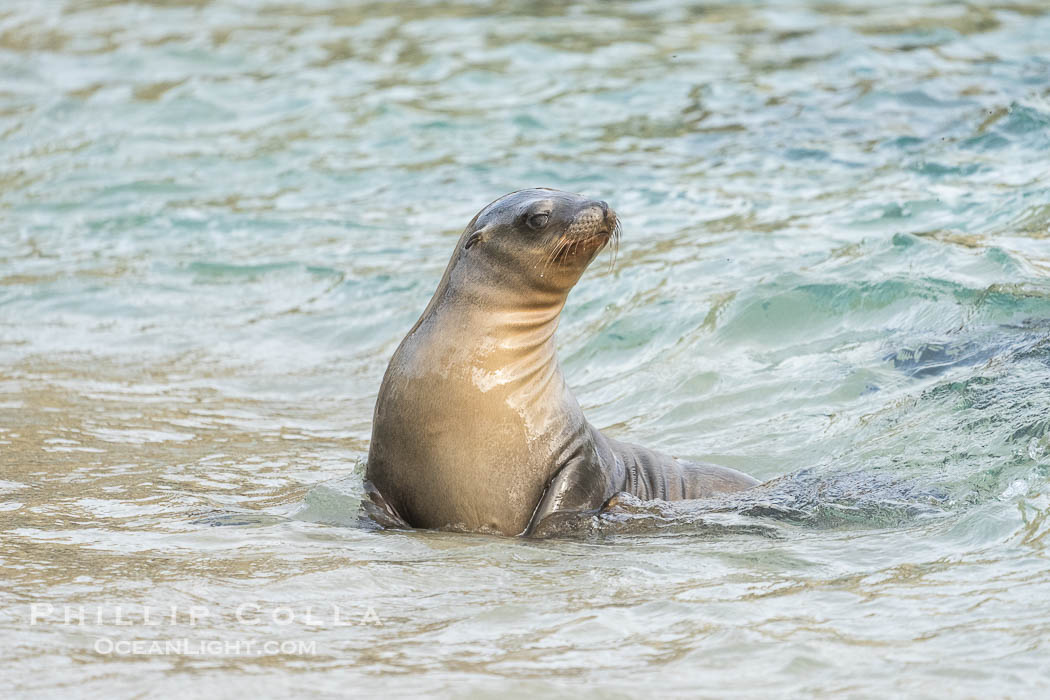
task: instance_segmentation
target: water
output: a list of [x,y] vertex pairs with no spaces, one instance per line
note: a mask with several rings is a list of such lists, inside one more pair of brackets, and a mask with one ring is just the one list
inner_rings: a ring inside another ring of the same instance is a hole
[[[917,3],[439,3],[23,2],[0,8],[0,625],[4,694],[56,697],[379,693],[508,698],[599,691],[606,696],[974,695],[1040,697],[1050,686],[1050,184],[1050,7],[1034,0],[991,4]],[[388,357],[430,297],[460,231],[480,207],[507,191],[542,184],[609,200],[625,226],[617,267],[598,262],[571,295],[558,337],[564,370],[591,422],[617,437],[743,469],[771,483],[736,499],[689,506],[628,503],[562,539],[528,540],[360,528],[355,514],[375,395]],[[160,654],[150,640],[186,645]]]

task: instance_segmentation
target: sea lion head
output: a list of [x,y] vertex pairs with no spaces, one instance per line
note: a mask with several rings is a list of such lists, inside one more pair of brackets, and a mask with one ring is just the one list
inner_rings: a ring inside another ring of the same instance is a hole
[[535,188],[513,192],[489,204],[478,213],[463,232],[455,262],[457,268],[464,263],[475,274],[485,275],[488,282],[515,290],[542,290],[567,294],[593,259],[610,243],[617,244],[620,228],[616,213],[603,201],[590,199],[577,194],[545,188]]

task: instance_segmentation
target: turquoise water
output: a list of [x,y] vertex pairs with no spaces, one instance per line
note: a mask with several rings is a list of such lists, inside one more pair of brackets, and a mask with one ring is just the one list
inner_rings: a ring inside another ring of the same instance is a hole
[[[506,698],[599,691],[606,696],[1043,696],[1050,684],[1050,8],[1044,3],[514,3],[24,2],[0,8],[0,623],[3,687],[29,697],[383,693]],[[479,208],[507,191],[550,186],[608,200],[625,226],[616,266],[601,257],[570,297],[558,336],[564,371],[591,422],[613,436],[746,470],[771,483],[737,500],[691,505],[628,504],[566,538],[538,541],[358,528],[355,514],[375,395],[388,357],[429,300],[461,230]],[[122,643],[176,640],[189,644],[291,642],[315,646],[139,653]]]

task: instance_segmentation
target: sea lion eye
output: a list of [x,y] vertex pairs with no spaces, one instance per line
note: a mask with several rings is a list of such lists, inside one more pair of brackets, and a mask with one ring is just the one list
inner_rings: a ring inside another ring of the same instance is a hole
[[539,213],[533,215],[528,218],[528,225],[534,229],[541,229],[547,224],[550,217],[550,213]]

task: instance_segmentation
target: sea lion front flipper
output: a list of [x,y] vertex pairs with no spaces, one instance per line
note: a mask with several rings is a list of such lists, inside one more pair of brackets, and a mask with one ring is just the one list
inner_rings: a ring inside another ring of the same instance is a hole
[[560,469],[551,481],[540,500],[526,530],[521,534],[525,536],[540,536],[560,530],[558,523],[599,512],[610,498],[619,492],[597,461],[580,459],[571,462]]
[[361,502],[361,515],[369,521],[385,529],[411,529],[411,527],[390,503],[385,499],[381,493],[371,482],[366,479],[364,485],[365,495]]

